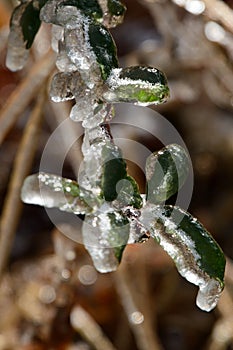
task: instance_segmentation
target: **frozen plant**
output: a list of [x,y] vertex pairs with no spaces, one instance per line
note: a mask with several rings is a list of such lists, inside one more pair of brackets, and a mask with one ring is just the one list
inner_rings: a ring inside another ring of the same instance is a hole
[[128,175],[126,163],[119,147],[115,145],[110,134],[108,124],[114,114],[112,104],[122,101],[145,106],[165,102],[169,95],[169,91],[165,75],[154,67],[119,67],[115,44],[108,29],[122,22],[126,7],[119,0],[24,0],[14,11],[12,16],[7,59],[7,66],[13,70],[20,69],[25,63],[28,51],[39,28],[41,20],[52,25],[53,40],[52,46],[57,52],[57,67],[59,71],[53,78],[51,86],[51,99],[57,102],[75,99],[75,103],[70,113],[70,118],[74,121],[81,121],[84,129],[84,138],[82,147],[84,165],[78,182],[52,174],[42,173],[31,175],[25,181],[22,190],[22,200],[26,203],[36,204],[48,207],[56,207],[64,211],[85,215],[82,232],[84,244],[91,256],[96,269],[101,272],[108,272],[116,270],[126,245],[146,241],[150,236],[156,240],[173,259],[180,274],[198,287],[197,305],[207,312],[215,307],[224,285],[225,258],[219,246],[198,220],[182,209],[165,204],[166,200],[176,193],[184,183],[189,170],[189,158],[186,152],[180,145],[172,144],[149,156],[146,163],[146,178],[147,182],[145,194],[141,194],[134,178]]

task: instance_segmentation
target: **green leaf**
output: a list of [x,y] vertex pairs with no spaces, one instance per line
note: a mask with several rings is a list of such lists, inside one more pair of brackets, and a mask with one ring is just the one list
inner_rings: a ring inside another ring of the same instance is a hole
[[123,179],[127,177],[126,164],[122,156],[122,152],[118,147],[113,144],[109,142],[105,144],[102,150],[103,172],[102,179],[102,183],[101,187],[103,192],[103,195],[106,201],[112,201],[117,198],[117,191],[116,187],[118,182]]
[[156,68],[136,66],[134,67],[123,68],[117,69],[113,69],[109,77],[106,82],[105,90],[103,95],[104,99],[108,102],[131,102],[136,104],[145,106],[152,104],[159,104],[165,102],[169,96],[169,89],[167,84],[167,80],[164,74]]
[[146,165],[147,193],[147,200],[152,203],[157,204],[163,202],[177,192],[181,187],[184,183],[187,177],[189,170],[190,163],[189,158],[185,150],[180,145],[172,144],[165,147],[161,150],[152,154],[147,158]]
[[97,0],[65,0],[58,6],[73,6],[75,7],[83,13],[84,15],[94,19],[97,20],[103,19],[103,13],[101,8]]
[[132,206],[137,209],[141,208],[143,203],[137,183],[132,176],[126,176],[126,177],[118,182],[116,186],[117,193],[117,197],[116,202],[117,200],[117,206],[121,207]]
[[103,78],[104,82],[108,77],[113,68],[118,67],[118,63],[115,43],[109,31],[105,27],[100,24],[94,22],[90,22],[88,32],[90,45],[95,55],[100,68],[102,78]]
[[72,212],[76,214],[85,214],[91,212],[92,210],[85,201],[85,196],[91,196],[84,191],[80,191],[79,185],[75,181],[68,179],[55,175],[44,173],[37,174],[31,175],[26,178],[23,185],[21,195],[22,201],[29,204],[34,204],[44,206],[50,208],[56,207],[63,211]]
[[148,205],[142,213],[140,220],[150,231],[152,236],[164,249],[171,257],[174,261],[180,274],[190,282],[199,286],[199,292],[197,298],[197,305],[202,309],[206,311],[212,310],[216,305],[224,285],[224,280],[225,258],[222,250],[210,234],[197,219],[194,218],[188,213],[178,207],[154,205]]
[[121,212],[102,212],[100,211],[95,213],[95,215],[86,215],[82,230],[83,236],[83,241],[85,246],[92,258],[95,268],[100,272],[104,273],[116,270],[121,259],[123,251],[126,245],[128,240],[130,227],[127,218],[124,217]]

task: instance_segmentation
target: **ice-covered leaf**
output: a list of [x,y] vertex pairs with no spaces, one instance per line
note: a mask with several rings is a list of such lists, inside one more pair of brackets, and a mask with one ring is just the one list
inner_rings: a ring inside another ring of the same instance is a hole
[[42,9],[41,14],[41,19],[47,23],[51,23],[58,24],[58,19],[57,15],[60,10],[65,10],[65,7],[70,6],[70,7],[74,7],[78,10],[85,16],[92,18],[96,20],[102,20],[103,16],[103,13],[101,8],[97,0],[49,0],[44,8]]
[[79,10],[86,16],[90,17],[98,21],[98,20],[102,20],[103,16],[103,13],[101,8],[97,0],[64,0],[58,5],[61,6],[73,6],[77,8]]
[[167,84],[167,80],[165,76],[162,72],[155,68],[147,67],[136,66],[132,67],[113,69],[107,80],[103,97],[107,102],[131,102],[135,104],[144,106],[152,104],[159,104],[165,102],[169,96],[169,89]]
[[92,210],[85,201],[85,195],[89,196],[89,194],[81,192],[79,186],[75,181],[68,179],[55,175],[43,173],[39,173],[27,177],[24,182],[22,189],[21,196],[23,202],[30,204],[34,204],[44,206],[50,208],[56,207],[63,211],[72,212],[76,214],[84,214],[89,212]]
[[147,200],[152,203],[158,204],[163,202],[177,192],[184,183],[188,174],[189,170],[190,164],[189,158],[184,148],[176,144],[172,144],[165,147],[159,151],[152,154],[147,158],[146,165],[147,193]]
[[190,282],[200,287],[197,297],[197,304],[202,310],[209,311],[213,309],[216,305],[224,285],[224,280],[225,258],[222,250],[210,234],[197,219],[193,218],[190,214],[179,208],[171,206],[148,205],[142,210],[142,214],[140,220],[150,232],[152,237],[158,242],[171,257],[174,261],[180,274]]
[[130,176],[126,176],[126,177],[118,181],[116,185],[117,197],[114,204],[117,206],[121,207],[132,206],[137,209],[141,208],[142,206],[142,198],[139,190],[138,185],[134,179]]
[[96,57],[97,62],[98,62],[103,80],[107,79],[112,69],[118,67],[118,63],[116,51],[116,47],[113,39],[109,31],[102,25],[91,21],[89,24],[88,32],[90,45]]
[[110,142],[103,145],[102,152],[102,165],[103,169],[102,174],[102,186],[103,195],[106,201],[112,201],[117,198],[117,183],[121,180],[126,178],[127,174],[126,168],[126,164],[122,156],[122,152],[117,146]]
[[106,212],[100,208],[100,212],[93,215],[86,215],[82,230],[83,234],[83,241],[86,248],[89,252],[92,258],[94,264],[97,270],[102,273],[109,272],[116,270],[121,259],[122,254],[129,237],[129,224],[127,218],[123,216],[121,212]]
[[10,32],[8,42],[8,50],[7,54],[6,63],[7,67],[13,71],[15,71],[23,68],[27,60],[28,56],[28,51],[31,46],[38,31],[40,27],[41,22],[39,16],[41,8],[44,6],[47,0],[39,0],[33,1],[24,2],[15,8],[12,14],[10,24]]
[[41,22],[39,17],[41,8],[46,4],[47,0],[40,0],[36,1],[32,1],[27,4],[23,13],[20,22],[21,27],[22,25],[22,30],[24,38],[24,40],[26,43],[26,49],[30,48],[38,31],[40,27]]

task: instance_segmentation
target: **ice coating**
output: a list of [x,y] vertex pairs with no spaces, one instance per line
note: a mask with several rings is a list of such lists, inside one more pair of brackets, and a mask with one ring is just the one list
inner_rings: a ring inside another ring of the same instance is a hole
[[83,143],[82,150],[84,157],[84,168],[85,170],[81,177],[79,177],[79,183],[85,188],[89,190],[93,190],[97,194],[101,194],[101,180],[103,172],[103,165],[104,161],[102,155],[103,149],[107,144],[111,149],[116,147],[111,141],[110,135],[105,127],[98,126],[95,128],[87,129],[84,138]]
[[152,154],[147,158],[146,163],[147,194],[147,200],[153,203],[157,204],[163,202],[177,192],[181,188],[185,181],[188,175],[190,162],[189,158],[184,148],[176,144],[172,144],[165,147],[159,151]]
[[[107,240],[105,235],[107,230],[109,230],[110,225],[109,220],[106,215],[101,219],[105,222],[101,222],[100,218],[96,216],[90,216],[86,217],[82,227],[83,242],[85,246],[92,258],[95,268],[100,272],[105,273],[117,270],[118,264],[119,264],[116,257],[114,253],[114,248],[109,248],[109,244]],[[106,225],[104,230],[101,229],[102,223]]]
[[8,46],[6,60],[6,65],[10,70],[15,71],[19,70],[23,68],[28,58],[29,52],[30,51],[26,49],[26,43],[24,40],[23,31],[22,33],[22,28],[20,25],[20,21],[23,13],[27,5],[26,3],[22,4],[15,9],[11,19],[11,27],[8,39]]
[[87,215],[84,222],[82,231],[83,233],[83,241],[85,246],[92,258],[95,268],[100,272],[104,273],[114,271],[116,270],[121,259],[121,255],[125,245],[127,244],[129,231],[128,221],[119,213],[113,212],[110,206],[105,203],[99,210],[98,215]]
[[[180,217],[166,212],[172,210],[171,206],[150,205],[143,208],[141,217],[139,219],[142,224],[149,230],[151,235],[163,248],[171,257],[174,261],[179,272],[186,280],[200,287],[197,297],[197,304],[203,311],[211,311],[216,305],[224,285],[223,280],[223,276],[225,263],[225,259],[220,249],[211,236],[208,237],[207,231],[201,231],[199,237],[195,238],[190,233],[190,226],[188,233],[182,223],[184,219],[184,225],[189,220],[195,234],[197,233],[196,229],[196,225],[200,225],[195,219],[191,219],[191,215],[175,207],[173,209],[175,214],[179,213]],[[209,253],[205,249],[206,240],[208,240],[209,248]],[[217,261],[221,261],[221,266],[216,267]],[[204,245],[200,250],[200,244]]]
[[108,102],[114,103],[119,102],[131,102],[138,105],[146,106],[152,104],[158,104],[162,103],[166,101],[169,95],[169,91],[166,78],[164,74],[155,68],[147,67],[140,67],[136,66],[134,67],[120,68],[112,69],[111,73],[106,81],[105,90],[103,94],[104,99]]
[[55,175],[43,173],[31,175],[25,179],[22,189],[21,194],[22,201],[29,204],[34,204],[51,208],[56,207],[63,211],[72,212],[76,214],[84,214],[91,211],[91,209],[83,200],[80,194],[79,187],[77,183],[71,180],[62,178],[62,177]]

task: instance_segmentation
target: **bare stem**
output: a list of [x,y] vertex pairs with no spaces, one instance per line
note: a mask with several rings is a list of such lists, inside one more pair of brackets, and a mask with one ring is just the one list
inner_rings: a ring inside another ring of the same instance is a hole
[[53,52],[49,51],[41,60],[35,63],[25,78],[18,86],[14,91],[7,101],[0,114],[0,144],[2,143],[7,134],[14,125],[20,115],[25,109],[29,103],[42,86],[49,75],[54,68],[55,56]]
[[38,133],[41,120],[41,114],[45,97],[45,93],[41,93],[33,111],[27,124],[14,162],[12,175],[10,179],[9,186],[2,213],[0,224],[0,281],[6,266],[13,242],[15,233],[22,210],[22,204],[20,198],[20,192],[24,179],[29,173],[36,149],[36,145],[38,137]]

